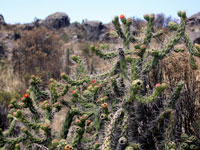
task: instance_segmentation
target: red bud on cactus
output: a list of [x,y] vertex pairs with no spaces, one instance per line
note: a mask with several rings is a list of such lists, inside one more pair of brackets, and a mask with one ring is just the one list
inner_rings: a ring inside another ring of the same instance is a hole
[[96,83],[96,80],[92,80],[91,83],[94,84]]
[[75,122],[76,125],[79,125],[81,121],[78,119],[76,119]]
[[89,125],[90,125],[91,121],[92,120],[86,120],[86,124]]
[[13,116],[17,115],[16,114],[16,112],[13,112]]
[[76,92],[73,90],[72,93],[73,94]]
[[63,72],[60,74],[61,77],[66,74]]
[[29,98],[29,94],[27,93],[25,94],[24,95],[25,98]]
[[159,87],[162,86],[158,83],[158,85],[157,83],[155,87]]
[[124,19],[125,18],[124,14],[121,14],[120,17],[120,19]]

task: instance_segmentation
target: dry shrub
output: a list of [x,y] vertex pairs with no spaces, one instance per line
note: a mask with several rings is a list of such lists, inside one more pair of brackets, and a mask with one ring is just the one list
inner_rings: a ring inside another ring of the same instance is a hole
[[23,84],[20,80],[20,79],[19,75],[15,72],[13,71],[13,67],[11,63],[4,59],[2,59],[0,63],[0,96],[0,102],[2,102],[6,104],[8,104],[11,99],[19,96],[19,93],[23,92],[25,90],[25,86]]
[[20,79],[17,73],[14,73],[13,70],[12,64],[7,61],[6,59],[2,58],[1,57],[0,66],[0,129],[1,127],[4,131],[7,128],[9,123],[8,120],[7,116],[8,112],[7,106],[10,102],[11,99],[15,98],[19,98],[21,92],[25,91],[25,87],[21,81],[18,79]]
[[144,28],[145,25],[145,21],[139,18],[135,17],[133,17],[132,20],[132,26],[136,28],[136,30],[141,30],[143,26]]
[[62,51],[60,50],[61,46],[58,38],[54,32],[50,31],[43,27],[40,28],[37,28],[31,31],[26,32],[22,37],[22,38],[17,49],[13,50],[13,54],[14,70],[27,79],[31,74],[35,74],[40,76],[45,80],[51,77],[57,78],[59,74],[62,66],[61,63],[61,59]]
[[[165,58],[159,63],[159,64],[149,75],[147,83],[153,86],[157,83],[161,83],[164,82],[168,84],[168,89],[166,92],[167,95],[171,95],[175,88],[178,83],[178,82],[182,81],[184,84],[180,97],[176,102],[176,107],[178,123],[179,123],[181,127],[180,130],[185,130],[181,132],[192,133],[199,137],[200,131],[200,116],[199,118],[200,112],[200,74],[199,70],[194,71],[190,66],[189,62],[189,58],[188,54],[184,53],[173,53],[168,55],[170,56]],[[198,67],[200,66],[200,62],[197,58],[196,63]]]

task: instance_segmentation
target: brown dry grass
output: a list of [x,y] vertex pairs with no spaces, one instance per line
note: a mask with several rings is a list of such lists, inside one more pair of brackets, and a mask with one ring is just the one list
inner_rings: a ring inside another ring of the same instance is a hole
[[18,95],[24,91],[25,91],[25,86],[21,80],[20,81],[20,77],[15,71],[14,73],[13,66],[11,64],[6,61],[1,61],[0,66],[0,98],[0,102],[2,102],[8,104],[11,99],[20,96]]
[[[157,83],[163,83],[163,82],[168,84],[168,88],[165,93],[167,98],[171,98],[168,96],[171,95],[175,89],[176,86],[180,81],[184,83],[183,89],[182,89],[180,98],[177,101],[177,108],[181,110],[184,114],[178,114],[181,115],[183,119],[187,118],[192,120],[193,124],[189,126],[191,131],[192,130],[197,136],[200,132],[200,124],[197,122],[200,122],[200,73],[199,69],[193,71],[191,67],[190,68],[189,58],[189,54],[185,52],[183,53],[175,53],[173,52],[170,54],[162,60],[156,68],[149,73],[148,79],[147,83],[148,83],[153,86]],[[200,62],[199,58],[195,58],[198,69],[200,66]]]
[[41,76],[44,80],[53,77],[55,78],[59,76],[62,65],[61,64],[61,60],[62,52],[61,47],[59,42],[59,39],[53,31],[49,31],[45,28],[43,27],[41,28],[37,28],[31,31],[27,32],[23,35],[21,40],[17,49],[13,50],[13,58],[14,70],[18,72],[22,77],[27,73],[31,74],[35,74]]

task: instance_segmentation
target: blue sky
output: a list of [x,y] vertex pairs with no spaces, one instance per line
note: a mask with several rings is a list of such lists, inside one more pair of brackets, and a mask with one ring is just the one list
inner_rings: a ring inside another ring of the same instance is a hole
[[98,20],[107,23],[111,21],[116,15],[125,14],[125,16],[130,17],[135,16],[141,18],[143,14],[150,13],[163,13],[167,16],[177,17],[177,10],[183,10],[187,12],[187,16],[191,16],[191,15],[200,11],[200,0],[0,0],[0,12],[4,17],[5,21],[8,23],[28,23],[33,21],[35,17],[42,19],[55,12],[64,12],[68,14],[71,19],[71,22],[77,21],[80,22],[84,19],[93,20]]

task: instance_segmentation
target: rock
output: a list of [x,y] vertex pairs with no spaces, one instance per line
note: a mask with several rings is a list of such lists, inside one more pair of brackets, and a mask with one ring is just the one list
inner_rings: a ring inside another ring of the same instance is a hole
[[193,15],[187,19],[187,23],[191,25],[200,25],[200,12],[197,13]]
[[137,31],[135,27],[134,26],[130,26],[130,31],[132,35],[136,36],[137,35]]
[[34,23],[28,23],[27,25],[26,23],[24,29],[27,30],[31,30],[35,27]]
[[107,30],[106,26],[101,23],[103,22],[95,21],[87,21],[83,23],[83,28],[85,29],[86,33],[86,40],[92,40],[90,41],[99,40],[103,40],[105,35],[107,34],[104,34],[108,31]]
[[56,29],[63,28],[61,27],[66,27],[70,25],[70,19],[66,13],[58,12],[53,14],[45,18],[45,20],[43,20],[42,24],[48,28],[51,29],[55,28]]
[[197,43],[200,44],[200,32],[194,32],[189,35],[191,40],[193,43]]
[[3,15],[0,14],[0,24],[6,24],[4,19]]
[[5,55],[5,51],[3,46],[1,44],[0,47],[0,57],[4,56]]
[[44,25],[44,20],[41,20],[36,18],[34,22],[26,24],[25,25],[24,29],[27,30],[32,30],[36,27],[40,27],[42,24],[43,23]]

